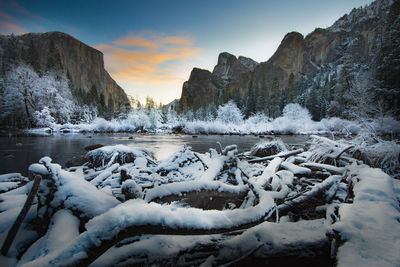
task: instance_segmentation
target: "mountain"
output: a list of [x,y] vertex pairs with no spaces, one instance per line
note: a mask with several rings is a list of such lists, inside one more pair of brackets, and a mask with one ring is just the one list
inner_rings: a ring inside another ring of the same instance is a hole
[[15,68],[22,65],[26,65],[31,68],[41,77],[52,75],[57,77],[62,76],[66,78],[68,83],[67,90],[69,90],[72,96],[72,100],[81,105],[85,104],[97,108],[98,112],[103,116],[127,111],[130,107],[128,98],[123,89],[115,82],[104,68],[103,53],[89,46],[69,35],[61,32],[48,32],[46,33],[30,33],[16,36],[12,35],[0,35],[0,63],[1,76],[4,83],[3,86],[7,84],[7,75],[11,75]]
[[[392,0],[378,0],[363,8],[356,8],[336,21],[333,25],[325,29],[318,28],[305,37],[297,32],[287,33],[275,53],[268,61],[259,63],[247,58],[235,56],[225,52],[220,54],[213,72],[194,68],[189,79],[183,85],[180,105],[183,110],[205,108],[210,105],[218,105],[233,99],[248,116],[257,112],[263,112],[272,117],[278,116],[286,103],[297,102],[308,107],[316,120],[328,116],[341,116],[345,117],[370,115],[374,103],[381,103],[381,111],[390,112],[399,117],[400,81],[400,68],[398,63],[400,59],[400,2]],[[353,98],[361,95],[367,97],[365,105],[372,105],[360,115],[360,109],[350,109],[353,104],[361,104]]]

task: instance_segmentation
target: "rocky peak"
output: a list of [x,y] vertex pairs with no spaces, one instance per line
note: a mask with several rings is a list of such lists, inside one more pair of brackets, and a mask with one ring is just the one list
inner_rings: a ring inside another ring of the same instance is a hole
[[388,13],[395,0],[379,0],[372,2],[369,6],[363,7],[355,8],[348,14],[346,14],[339,19],[331,26],[327,30],[334,32],[349,32],[359,25],[359,24],[363,23],[368,20],[373,19],[381,19],[387,16]]
[[[218,92],[214,97],[219,103],[234,98],[249,98],[251,94],[265,95],[266,90],[269,95],[274,94],[278,97],[288,85],[291,76],[296,80],[300,79],[309,81],[318,76],[330,77],[331,73],[338,74],[343,65],[352,66],[358,66],[363,65],[368,66],[372,69],[377,67],[376,63],[382,53],[382,49],[385,45],[382,41],[386,32],[397,30],[392,27],[389,19],[393,16],[392,22],[396,19],[400,10],[398,0],[377,0],[362,8],[355,8],[348,14],[339,19],[330,27],[325,29],[317,28],[305,37],[297,32],[291,32],[285,35],[273,56],[267,61],[259,64],[250,59],[242,57],[237,58],[233,55],[225,52],[219,55],[218,62],[213,71],[207,78],[212,83],[207,83],[208,87],[216,86]],[[191,88],[195,89],[198,87],[191,87],[190,79],[186,85],[186,89],[182,93],[182,98],[186,97]],[[215,102],[204,102],[202,97],[202,107]]]
[[250,70],[250,71],[254,71],[254,70],[259,63],[250,58],[241,56],[240,55],[238,59],[240,63],[240,64],[244,66]]
[[215,77],[210,71],[202,69],[197,68],[193,68],[188,81],[184,82],[182,90],[182,96],[180,100],[180,104],[183,109],[187,107],[194,108],[196,109],[203,106],[207,106],[208,104],[213,102],[216,96],[217,88],[214,81]]
[[253,71],[255,67],[258,63],[253,60],[249,58],[242,57],[236,58],[236,56],[226,52],[224,52],[219,54],[217,66],[214,67],[213,74],[222,80],[225,85],[237,79],[241,73],[245,73],[248,72]]
[[286,34],[274,55],[269,59],[267,63],[280,68],[285,72],[287,77],[292,73],[295,75],[302,71],[303,59],[304,43],[304,39],[303,35],[297,32],[293,32]]

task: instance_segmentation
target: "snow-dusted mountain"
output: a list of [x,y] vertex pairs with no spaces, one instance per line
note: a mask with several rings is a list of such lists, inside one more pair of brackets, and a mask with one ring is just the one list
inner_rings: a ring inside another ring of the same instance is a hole
[[[291,102],[297,102],[309,108],[314,118],[318,119],[328,115],[349,117],[369,114],[356,114],[348,108],[354,104],[356,95],[364,95],[369,97],[364,104],[379,103],[381,112],[391,111],[397,116],[399,115],[400,83],[400,68],[398,62],[400,58],[400,2],[391,0],[378,0],[365,7],[355,8],[326,29],[317,28],[305,37],[297,32],[287,33],[277,50],[269,60],[258,64],[250,59],[244,61],[226,53],[221,53],[213,72],[194,68],[188,81],[184,83],[181,98],[182,109],[206,107],[212,104],[221,104],[233,98],[248,115],[260,111],[274,117],[279,115],[284,105]],[[245,62],[252,62],[251,67]]]
[[[0,109],[3,114],[1,124],[21,126],[27,123],[25,119],[33,115],[36,111],[41,112],[46,105],[53,115],[61,106],[55,106],[55,100],[50,100],[48,94],[35,87],[58,88],[56,91],[66,99],[66,103],[73,102],[78,105],[74,109],[70,107],[68,116],[75,116],[71,113],[79,113],[84,105],[97,109],[100,114],[104,116],[126,111],[130,106],[127,96],[121,87],[115,82],[104,68],[103,53],[89,46],[69,35],[61,32],[50,32],[41,34],[31,33],[16,36],[12,35],[0,35],[0,76],[2,88],[2,99]],[[17,91],[21,92],[19,97],[21,101],[4,101]],[[50,80],[63,81],[61,85],[48,84]],[[24,89],[20,88],[23,84],[33,85]],[[17,112],[23,110],[25,112]]]

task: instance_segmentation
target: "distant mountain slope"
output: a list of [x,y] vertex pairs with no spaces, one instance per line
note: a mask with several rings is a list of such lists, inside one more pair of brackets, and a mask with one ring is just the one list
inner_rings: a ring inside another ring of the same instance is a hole
[[40,76],[50,72],[56,72],[66,76],[68,80],[68,86],[75,100],[80,103],[95,106],[101,115],[108,115],[120,112],[125,112],[129,107],[128,97],[120,86],[115,82],[104,68],[103,55],[101,52],[89,46],[69,35],[61,32],[38,33],[30,33],[17,36],[11,35],[0,35],[0,68],[3,79],[7,73],[18,65],[25,64],[32,67],[36,73]]
[[220,104],[232,99],[249,115],[258,112],[263,112],[272,117],[278,116],[286,103],[297,102],[309,108],[315,119],[319,119],[328,115],[349,117],[368,114],[353,114],[355,110],[350,109],[350,105],[357,104],[354,97],[368,94],[368,102],[381,103],[381,111],[393,113],[399,117],[400,79],[400,55],[400,2],[392,0],[378,0],[363,8],[355,8],[334,23],[331,27],[324,29],[317,28],[305,37],[296,32],[287,33],[277,50],[269,60],[259,64],[247,58],[245,62],[251,62],[250,67],[238,58],[225,52],[220,54],[213,72],[194,68],[188,81],[184,82],[180,103],[182,109],[195,109]]

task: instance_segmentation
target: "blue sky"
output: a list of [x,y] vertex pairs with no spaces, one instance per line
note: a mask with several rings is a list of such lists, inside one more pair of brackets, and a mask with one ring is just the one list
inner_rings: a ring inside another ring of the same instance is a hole
[[192,68],[197,67],[212,70],[220,52],[227,51],[237,56],[241,55],[250,57],[259,62],[267,60],[274,52],[287,32],[296,31],[306,35],[318,27],[326,28],[344,14],[350,12],[352,8],[363,6],[372,2],[371,0],[338,0],[334,1],[318,0],[282,0],[278,1],[262,0],[245,1],[241,0],[205,0],[201,1],[187,0],[107,1],[56,1],[6,1],[0,0],[0,34],[34,32],[63,31],[100,50],[105,54],[105,66],[115,80],[132,96],[137,96],[142,100],[148,95],[153,97],[157,102],[167,103],[180,96],[183,82],[188,79]]

